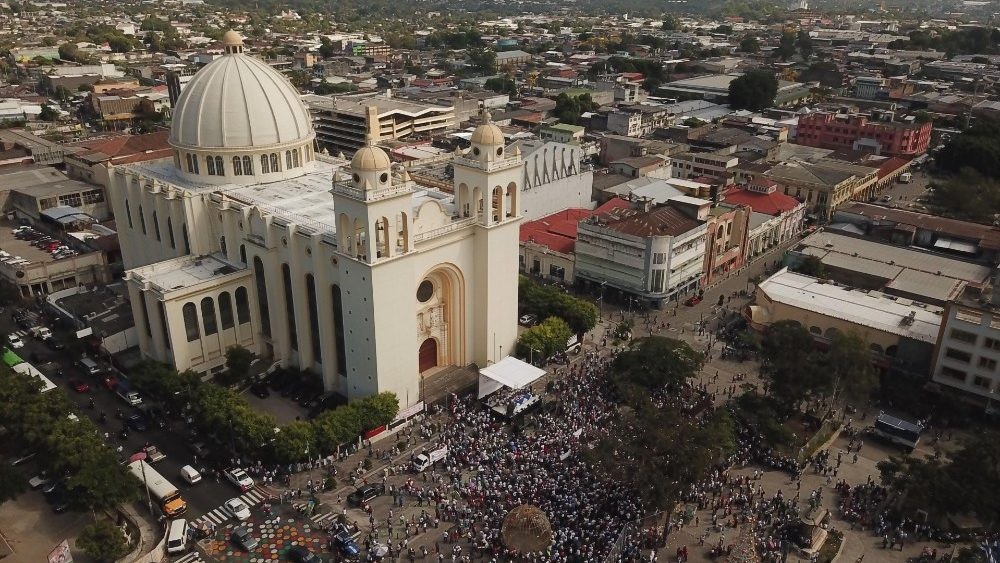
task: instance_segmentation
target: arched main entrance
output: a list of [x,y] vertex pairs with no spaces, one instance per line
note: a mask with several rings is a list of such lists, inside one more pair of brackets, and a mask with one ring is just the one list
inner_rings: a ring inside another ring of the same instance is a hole
[[418,359],[419,357],[419,372],[422,373],[438,365],[438,350],[437,341],[433,338],[426,338],[419,347]]

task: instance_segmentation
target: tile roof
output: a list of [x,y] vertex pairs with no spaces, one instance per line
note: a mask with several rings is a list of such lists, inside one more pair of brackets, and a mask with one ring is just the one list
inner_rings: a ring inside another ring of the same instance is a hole
[[739,187],[734,187],[725,193],[724,201],[730,204],[747,205],[755,212],[773,216],[788,212],[803,204],[795,198],[780,191],[774,191],[770,193],[764,193],[749,191]]
[[75,154],[81,159],[103,161],[109,160],[114,164],[123,164],[163,158],[172,155],[172,150],[167,142],[170,132],[166,130],[142,135],[123,135],[84,141],[74,145],[85,149]]
[[642,237],[657,236],[678,236],[688,232],[700,226],[703,222],[691,218],[678,209],[670,205],[664,205],[645,212],[632,209],[616,209],[606,213],[599,214],[606,227],[624,234]]
[[613,198],[595,210],[576,208],[567,209],[547,216],[537,220],[524,223],[520,226],[520,242],[532,242],[546,247],[553,251],[567,254],[573,252],[576,240],[579,221],[598,213],[608,213],[620,209],[627,209],[631,206],[627,201],[617,198]]

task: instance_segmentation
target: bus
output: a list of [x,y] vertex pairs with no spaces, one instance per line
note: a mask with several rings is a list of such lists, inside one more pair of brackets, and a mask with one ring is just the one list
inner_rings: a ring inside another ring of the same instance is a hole
[[139,481],[144,483],[150,495],[158,501],[159,505],[166,516],[170,518],[175,518],[184,513],[187,508],[186,502],[181,496],[177,488],[143,460],[137,460],[128,464],[129,470]]
[[914,449],[919,441],[922,427],[916,423],[882,413],[875,419],[874,429],[874,433],[893,443],[912,449]]

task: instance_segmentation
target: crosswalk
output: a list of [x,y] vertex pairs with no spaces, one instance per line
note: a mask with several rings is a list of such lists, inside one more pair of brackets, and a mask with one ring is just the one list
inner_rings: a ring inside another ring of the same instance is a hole
[[[310,520],[315,524],[322,526],[333,523],[335,520],[337,515],[333,512],[326,512],[318,514],[314,514],[310,516]],[[300,501],[292,501],[292,507],[296,510],[304,513],[308,507],[308,502]]]
[[[199,525],[204,522],[207,522],[217,526],[233,517],[224,506],[220,506],[206,514],[193,521],[193,525]],[[238,498],[251,508],[266,501],[266,495],[256,489],[251,489]]]
[[201,556],[198,552],[192,552],[173,560],[172,563],[205,563]]

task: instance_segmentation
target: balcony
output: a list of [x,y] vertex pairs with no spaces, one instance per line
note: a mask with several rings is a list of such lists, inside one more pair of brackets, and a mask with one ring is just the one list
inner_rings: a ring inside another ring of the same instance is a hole
[[399,195],[411,193],[412,189],[411,185],[407,183],[391,187],[372,190],[368,190],[345,183],[341,182],[336,182],[333,186],[333,193],[340,195],[367,202],[378,201]]

